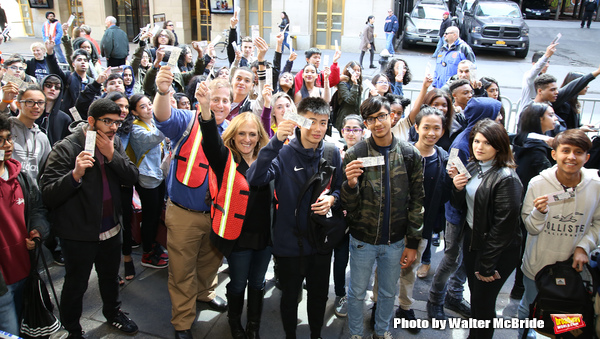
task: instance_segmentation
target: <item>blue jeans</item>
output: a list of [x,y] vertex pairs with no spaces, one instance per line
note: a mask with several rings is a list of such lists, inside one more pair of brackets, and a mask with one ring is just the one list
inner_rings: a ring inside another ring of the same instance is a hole
[[1,296],[0,297],[0,330],[16,335],[19,335],[20,331],[20,323],[23,304],[23,292],[25,283],[27,279],[26,278],[7,286],[8,292]]
[[334,284],[334,288],[336,296],[341,297],[346,295],[346,283],[345,279],[346,275],[346,268],[348,264],[349,258],[349,234],[346,234],[342,241],[335,247],[333,251],[334,257],[333,272]]
[[[538,291],[535,284],[535,281],[523,275],[523,283],[525,290],[522,298],[519,305],[518,310],[518,319],[522,320],[528,318],[529,314],[530,306],[534,301],[537,295]],[[535,331],[530,329],[528,333],[528,338],[536,338]],[[518,331],[519,335],[518,338],[520,339],[523,333],[523,329],[521,327]]]
[[386,48],[391,55],[395,54],[393,43],[393,40],[395,33],[393,32],[390,33],[386,32]]
[[289,34],[286,30],[286,32],[284,32],[284,37],[282,47],[282,52],[281,50],[282,54],[284,50],[284,46],[285,48],[286,46],[291,53],[291,48],[287,41],[287,38]]
[[54,52],[59,63],[67,63],[67,61],[61,47],[61,44],[59,43],[54,46]]
[[229,268],[230,281],[227,285],[227,292],[233,295],[243,295],[247,284],[251,288],[258,290],[263,290],[265,282],[265,276],[271,257],[271,247],[267,246],[264,250],[252,250],[234,251],[227,257]]
[[375,317],[375,334],[382,336],[389,328],[389,324],[394,312],[394,300],[397,289],[397,284],[401,271],[400,262],[405,245],[404,239],[388,245],[371,245],[358,240],[350,236],[350,277],[348,297],[348,320],[350,335],[363,335],[363,310],[366,293],[374,263],[377,262],[378,272],[378,286],[377,307]]
[[464,232],[463,228],[448,222],[447,223],[444,235],[445,250],[444,256],[437,269],[434,275],[430,291],[429,302],[436,304],[444,304],[444,299],[447,291],[452,298],[459,299],[463,299],[464,285],[466,281],[466,272],[462,258],[462,252]]

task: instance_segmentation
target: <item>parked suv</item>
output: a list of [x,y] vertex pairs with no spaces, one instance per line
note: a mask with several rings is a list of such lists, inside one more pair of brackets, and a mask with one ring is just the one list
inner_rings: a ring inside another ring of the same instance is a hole
[[411,13],[405,13],[405,25],[402,38],[402,48],[406,49],[415,44],[423,44],[436,46],[439,39],[439,30],[443,17],[443,13],[448,11],[448,8],[443,0],[419,0],[415,5]]
[[521,11],[519,7],[515,2],[507,0],[476,0],[473,4],[470,10],[464,12],[464,18],[463,29],[461,32],[462,39],[466,41],[473,49],[485,49],[509,51],[514,51],[517,58],[526,58],[529,48],[529,28],[523,19]]

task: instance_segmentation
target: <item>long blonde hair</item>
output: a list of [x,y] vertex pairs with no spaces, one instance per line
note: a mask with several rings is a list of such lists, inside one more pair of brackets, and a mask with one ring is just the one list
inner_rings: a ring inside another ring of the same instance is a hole
[[222,135],[224,145],[232,151],[235,161],[238,162],[242,159],[241,153],[237,149],[235,145],[234,138],[241,126],[247,122],[253,122],[257,126],[258,140],[253,152],[253,157],[256,158],[260,149],[265,146],[269,141],[268,135],[259,118],[254,114],[250,112],[245,112],[240,114],[233,119],[225,130]]

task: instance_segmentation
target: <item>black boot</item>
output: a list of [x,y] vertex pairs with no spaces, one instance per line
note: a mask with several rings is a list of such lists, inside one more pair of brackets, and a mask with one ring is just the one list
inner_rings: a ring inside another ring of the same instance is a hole
[[235,339],[246,339],[246,335],[243,327],[241,323],[241,316],[243,308],[244,302],[244,298],[243,294],[238,296],[227,293],[228,307],[228,320],[232,336]]
[[247,321],[246,334],[248,339],[260,339],[259,332],[262,312],[263,304],[264,293],[264,289],[259,290],[248,287],[248,294],[247,315],[248,323]]

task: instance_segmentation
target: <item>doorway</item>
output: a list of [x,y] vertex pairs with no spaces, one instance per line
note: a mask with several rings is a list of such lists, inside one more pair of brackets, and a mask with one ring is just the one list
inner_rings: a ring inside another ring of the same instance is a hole
[[192,40],[197,41],[210,41],[211,33],[210,35],[212,25],[211,14],[209,9],[209,5],[207,0],[190,0],[190,8],[192,27]]
[[333,49],[336,39],[340,45],[341,41],[341,36],[343,29],[343,20],[344,0],[315,0],[315,11],[314,32],[315,40],[313,44],[318,48],[323,49]]
[[248,0],[247,5],[247,16],[246,14],[247,21],[247,25],[246,29],[247,35],[250,35],[252,25],[258,25],[260,30],[261,37],[270,45],[270,35],[272,30],[271,9],[271,0]]
[[117,24],[122,30],[126,32],[129,40],[133,40],[140,32],[140,28],[144,27],[151,22],[149,12],[148,0],[114,0],[113,5],[113,14],[117,20]]

